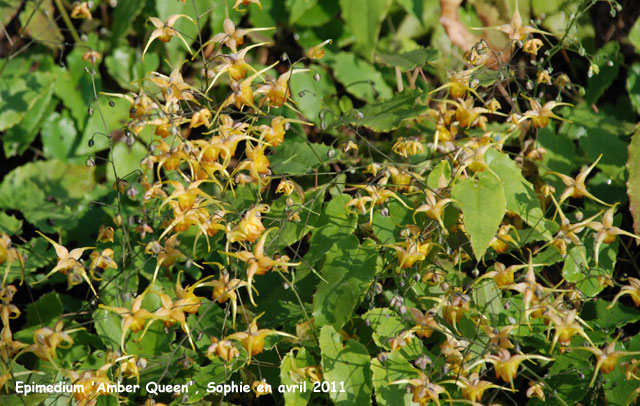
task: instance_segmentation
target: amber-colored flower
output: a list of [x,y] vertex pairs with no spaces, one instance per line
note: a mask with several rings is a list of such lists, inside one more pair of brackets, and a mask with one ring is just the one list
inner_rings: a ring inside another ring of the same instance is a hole
[[91,63],[95,65],[96,63],[102,59],[102,55],[98,52],[94,50],[92,50],[85,52],[82,57],[83,60]]
[[533,38],[526,41],[523,46],[523,51],[532,55],[532,56],[536,56],[540,48],[544,45],[542,41],[543,40],[541,40],[537,38]]
[[545,401],[545,395],[543,390],[543,386],[542,382],[538,382],[530,381],[529,383],[529,387],[526,392],[526,396],[529,398],[536,397],[542,401]]
[[210,357],[214,355],[220,357],[227,362],[229,362],[234,358],[238,357],[240,354],[239,350],[234,346],[232,342],[228,340],[224,340],[218,341],[217,338],[212,336],[210,339],[212,344],[208,347],[206,355]]
[[585,168],[574,178],[568,176],[557,172],[551,171],[549,173],[559,177],[567,187],[563,192],[558,200],[558,204],[560,204],[569,197],[574,198],[586,197],[605,206],[610,206],[610,205],[602,201],[594,196],[588,191],[585,183],[588,176],[598,163],[602,156],[602,153],[589,167]]
[[575,349],[579,349],[591,352],[596,358],[595,371],[588,387],[592,387],[600,370],[603,374],[607,374],[613,371],[619,359],[624,356],[635,355],[640,355],[640,351],[616,351],[617,337],[615,340],[608,344],[602,349],[595,347],[575,347]]
[[269,329],[258,329],[257,320],[265,314],[263,312],[251,321],[246,331],[234,333],[225,338],[228,340],[236,340],[240,341],[245,349],[253,356],[262,353],[264,350],[264,340],[266,336],[273,335],[280,335],[295,339],[297,338],[291,334]]
[[80,2],[75,4],[70,14],[71,18],[80,19],[86,19],[91,20],[92,18],[91,12],[88,5],[88,2]]
[[501,379],[506,382],[510,382],[513,390],[513,380],[517,373],[520,363],[526,360],[536,359],[546,361],[552,361],[552,359],[543,356],[531,354],[517,354],[511,355],[508,350],[499,347],[497,356],[492,354],[486,356],[485,360],[493,364],[495,370],[496,378]]
[[[96,248],[94,247],[89,247],[77,248],[70,251],[66,248],[58,244],[37,230],[36,232],[39,234],[54,246],[56,253],[58,257],[58,261],[56,265],[42,280],[37,283],[47,280],[50,276],[59,271],[66,275],[71,270],[73,271],[71,275],[78,274],[86,281],[96,297],[98,296],[87,275],[83,264],[79,261],[83,252],[88,249]],[[70,278],[70,285],[74,284]]]
[[625,235],[636,239],[636,242],[640,241],[640,237],[636,235],[621,229],[613,225],[613,218],[615,211],[616,205],[607,210],[604,215],[601,222],[590,221],[586,226],[597,232],[595,240],[594,251],[594,255],[595,265],[598,266],[599,260],[599,251],[601,243],[609,244],[615,241],[618,235]]
[[329,39],[328,39],[317,45],[313,46],[307,50],[306,54],[308,58],[318,60],[318,59],[322,59],[325,55],[326,53],[324,49],[323,49],[327,44],[331,44],[333,40]]
[[182,35],[178,31],[173,28],[174,24],[181,18],[185,18],[195,24],[195,21],[189,16],[182,14],[174,14],[176,15],[169,16],[165,22],[156,17],[149,17],[149,21],[153,24],[155,28],[146,44],[142,54],[142,59],[143,59],[151,43],[156,39],[166,43],[170,41],[172,37],[177,36],[183,42],[187,49],[191,54],[191,49],[189,45]]
[[261,10],[262,8],[262,4],[261,6],[260,0],[236,0],[235,5],[234,3],[233,9],[237,11],[245,11],[245,9],[240,9],[240,5],[248,6],[248,5],[252,3],[257,5]]
[[551,118],[566,121],[552,112],[552,109],[558,106],[569,106],[572,104],[559,102],[550,101],[542,105],[535,99],[529,99],[531,109],[527,111],[523,114],[523,117],[519,121],[521,122],[527,119],[531,120],[533,128],[545,128],[549,123]]
[[100,304],[99,307],[104,310],[116,313],[122,318],[121,327],[122,331],[121,342],[121,351],[126,352],[124,343],[126,334],[130,330],[133,332],[137,332],[142,330],[148,321],[154,319],[155,317],[152,313],[142,307],[142,301],[146,293],[146,291],[136,297],[129,308],[107,306]]
[[413,218],[415,223],[415,218],[416,214],[423,212],[431,219],[437,221],[445,235],[449,233],[443,222],[442,217],[445,208],[448,203],[453,202],[453,199],[447,198],[441,198],[437,197],[435,193],[428,189],[425,189],[425,195],[426,203],[421,205],[414,211]]
[[269,206],[265,204],[261,204],[247,211],[239,223],[232,231],[228,233],[227,237],[230,242],[244,241],[255,242],[265,230],[261,220],[261,214],[266,213],[270,210]]
[[252,252],[246,250],[238,252],[222,252],[222,253],[239,259],[247,264],[247,287],[250,300],[253,305],[256,305],[253,297],[252,286],[254,275],[263,275],[268,271],[275,267],[278,267],[286,272],[288,266],[297,266],[301,263],[292,263],[288,262],[289,258],[286,256],[274,259],[269,257],[264,254],[264,247],[268,233],[274,229],[270,229],[262,234],[261,238],[256,244]]
[[640,307],[640,279],[629,277],[628,280],[629,284],[622,287],[620,291],[614,298],[611,304],[606,308],[611,309],[622,295],[630,295],[636,307]]

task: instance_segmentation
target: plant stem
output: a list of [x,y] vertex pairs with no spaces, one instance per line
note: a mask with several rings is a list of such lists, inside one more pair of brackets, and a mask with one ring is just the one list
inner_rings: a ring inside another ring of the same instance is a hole
[[79,37],[78,33],[73,25],[71,20],[63,4],[62,5],[62,0],[54,0],[58,9],[67,28],[70,32],[73,38],[75,43],[80,43],[81,41],[80,37]]

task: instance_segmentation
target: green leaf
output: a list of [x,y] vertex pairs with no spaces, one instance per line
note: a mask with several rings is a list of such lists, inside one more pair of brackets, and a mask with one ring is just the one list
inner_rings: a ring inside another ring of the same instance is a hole
[[354,309],[360,298],[372,282],[377,269],[381,263],[374,241],[366,240],[361,246],[355,236],[348,236],[332,246],[327,252],[325,262],[321,270],[321,276],[329,283],[321,282],[313,299],[313,313],[316,324],[320,325],[329,323],[339,330],[352,315]]
[[[180,32],[188,43],[192,43],[198,38],[197,31],[198,33],[197,17],[200,16],[199,27],[204,27],[208,18],[208,14],[203,14],[212,7],[210,0],[193,0],[189,1],[184,4],[179,1],[174,1],[156,0],[155,4],[158,18],[164,21],[171,15],[180,14],[185,14],[192,18],[196,23],[192,22],[185,18],[181,18],[175,23],[174,27],[176,31]],[[183,42],[179,38],[175,37],[165,45],[169,55],[168,58],[171,66],[177,66],[184,58],[187,51]],[[225,7],[219,6],[214,9],[220,11],[225,9]]]
[[380,102],[375,102],[369,103],[360,110],[362,114],[362,119],[352,119],[351,124],[361,125],[378,132],[387,132],[398,128],[403,120],[410,120],[416,118],[426,111],[426,107],[418,102],[423,93],[415,90],[407,90],[392,97],[393,98]]
[[[267,251],[270,255],[273,249],[283,249],[291,245],[300,240],[303,236],[316,227],[322,204],[322,194],[315,192],[307,192],[304,203],[296,192],[290,196],[281,196],[273,201],[269,215],[272,218],[263,222],[267,228],[274,227],[278,227],[277,231],[271,233],[267,241]],[[297,213],[300,218],[299,222],[289,220],[289,216],[293,213]],[[293,200],[293,205],[289,206],[286,200]]]
[[[129,120],[129,113],[130,105],[127,100],[119,98],[110,99],[114,104],[112,108],[107,97],[101,97],[96,105],[94,105],[94,111],[87,121],[81,140],[75,145],[72,151],[72,156],[86,159],[90,155],[108,148],[110,139],[104,135],[108,135],[115,131],[123,129]],[[93,140],[93,145],[89,146],[89,140]]]
[[[210,404],[208,403],[193,403],[208,395],[207,391],[209,383],[221,384],[230,383],[230,377],[234,372],[244,365],[242,361],[246,358],[242,356],[244,349],[241,349],[241,356],[236,358],[231,363],[226,363],[221,359],[217,357],[213,358],[210,364],[198,368],[198,370],[191,378],[193,384],[188,386],[189,404],[199,405]],[[178,404],[183,404],[178,398]],[[221,405],[227,405],[224,401]],[[238,381],[236,384],[240,384]]]
[[52,100],[53,90],[53,77],[50,75],[39,75],[42,80],[43,87],[36,97],[36,101],[25,116],[18,125],[14,126],[6,131],[2,138],[5,156],[10,157],[23,154],[35,139],[44,119],[52,112],[58,102],[57,100]]
[[388,308],[376,308],[367,312],[363,317],[370,322],[370,326],[373,331],[372,337],[374,341],[378,346],[386,349],[390,349],[389,343],[389,339],[396,337],[401,331],[407,329],[402,319],[394,312]]
[[318,27],[323,26],[333,20],[340,9],[338,2],[338,0],[323,0],[318,2],[310,8],[296,20],[296,25],[303,27]]
[[489,316],[490,320],[494,323],[498,321],[498,318],[502,311],[502,293],[493,282],[489,281],[484,282],[472,291],[473,302],[477,305],[482,314]]
[[430,171],[427,180],[427,186],[431,189],[438,189],[444,186],[448,185],[451,179],[451,168],[448,160],[442,160],[437,166]]
[[378,52],[377,55],[384,64],[393,67],[397,67],[404,72],[415,68],[424,66],[427,62],[435,62],[439,57],[439,50],[428,48],[420,48],[408,52],[397,54],[390,54]]
[[39,99],[47,94],[49,85],[53,79],[50,75],[39,73],[23,76],[15,76],[5,75],[0,78],[0,131],[6,130],[16,125],[29,114]]
[[635,23],[634,24],[629,32],[628,36],[629,40],[636,50],[636,54],[640,52],[640,19],[636,19]]
[[293,24],[309,10],[317,4],[319,0],[286,0],[285,4],[289,12],[289,23]]
[[62,302],[57,292],[50,292],[40,297],[36,303],[27,304],[25,329],[32,326],[50,326],[58,321],[59,316],[62,314],[63,308]]
[[38,161],[28,163],[15,169],[5,176],[0,187],[0,208],[17,210],[21,211],[27,221],[46,233],[55,231],[54,226],[66,230],[74,228],[89,208],[89,202],[104,193],[104,189],[97,187],[94,177],[94,168],[89,168],[84,165],[71,165],[58,161]]
[[594,58],[594,63],[599,67],[600,72],[588,79],[587,89],[585,97],[585,101],[589,105],[596,103],[599,99],[611,85],[618,75],[621,59],[619,48],[619,43],[616,41],[610,41],[598,50]]
[[311,172],[317,167],[329,161],[327,153],[331,147],[322,144],[310,143],[296,133],[290,132],[286,137],[284,143],[277,148],[269,158],[271,162],[271,166],[275,174],[280,174],[299,175]]
[[557,134],[548,127],[539,129],[537,140],[540,147],[544,148],[546,152],[543,155],[543,160],[539,170],[544,173],[548,170],[543,168],[547,168],[549,170],[567,174],[571,173],[577,163],[571,158],[577,156],[576,145],[564,134]]
[[145,3],[144,1],[119,1],[112,15],[111,38],[111,47],[115,49],[121,38],[127,34],[131,28],[132,23],[140,13],[144,7]]
[[0,211],[0,233],[4,233],[8,235],[18,234],[21,230],[23,222],[14,216],[6,214],[4,211]]
[[504,189],[501,180],[494,175],[485,171],[477,174],[477,181],[470,179],[464,179],[455,184],[451,193],[452,198],[456,200],[463,213],[465,230],[469,234],[475,258],[480,259],[485,252],[491,240],[497,232],[506,210],[506,201]]
[[[584,398],[588,391],[588,386],[590,375],[585,372],[593,370],[590,360],[592,356],[588,351],[572,351],[558,356],[551,366],[545,380],[551,393],[557,392],[557,397],[553,396],[547,396],[546,400],[542,401],[536,398],[531,399],[527,405],[537,406],[550,405],[557,406],[570,404],[571,405],[576,405]],[[562,398],[562,402],[557,400]]]
[[389,216],[382,216],[379,210],[374,209],[373,224],[372,223],[374,234],[381,243],[386,244],[393,243],[404,239],[400,235],[401,231],[405,228],[405,225],[413,223],[411,211],[395,200],[390,202],[386,205],[389,210]]
[[[595,257],[594,253],[595,243],[593,234],[589,234],[582,238],[584,246],[575,246],[570,249],[565,259],[562,275],[568,282],[575,283],[577,288],[583,293],[585,297],[594,297],[604,289],[599,283],[598,277],[603,276],[612,277],[615,268],[619,245],[618,240],[608,244],[600,244],[598,258],[599,262],[598,267],[595,267]],[[619,215],[614,220],[614,225],[619,226]]]
[[41,134],[43,149],[43,153],[45,157],[52,159],[66,160],[69,156],[77,136],[77,131],[74,122],[69,116],[69,110],[64,109],[62,113],[54,112],[47,117],[42,129]]
[[372,60],[373,54],[382,22],[391,6],[392,0],[340,0],[340,4],[342,12],[342,16],[347,26],[350,27],[355,36],[357,44],[363,49],[364,54],[368,60]]
[[[324,69],[317,65],[310,65],[314,72],[305,72],[292,75],[290,82],[292,98],[295,102],[297,107],[304,115],[309,120],[319,125],[322,121],[318,114],[330,103],[330,99],[335,95],[336,90],[330,74]],[[332,114],[326,114],[325,120],[333,120]],[[319,74],[320,80],[318,81],[314,80],[315,73]]]
[[72,77],[70,72],[62,68],[55,71],[56,78],[54,82],[55,89],[54,87],[55,96],[62,100],[63,105],[69,110],[76,123],[78,130],[83,131],[88,113],[89,105],[88,101],[85,101],[81,92],[76,89],[77,84]]
[[3,26],[7,26],[10,22],[13,19],[20,9],[21,4],[23,0],[0,0],[0,24]]
[[[130,354],[136,354],[144,357],[151,358],[170,351],[170,347],[175,335],[175,326],[168,334],[165,330],[165,327],[160,323],[155,323],[149,327],[141,341],[139,341],[142,332],[137,332],[131,335],[129,339],[125,341],[126,351]],[[181,328],[177,325],[176,323],[177,328]]]
[[34,39],[51,48],[56,49],[61,49],[64,42],[64,38],[54,18],[56,11],[51,0],[42,0],[44,1],[34,2],[29,1],[25,2],[25,7],[19,16],[20,23],[25,33]]
[[417,378],[418,376],[417,372],[407,360],[403,358],[399,351],[395,351],[389,353],[385,362],[381,363],[377,358],[371,359],[372,381],[375,393],[376,403],[381,406],[395,406],[399,405],[412,406],[412,394],[406,391],[405,385],[391,383],[398,380]]
[[640,131],[637,131],[632,137],[628,150],[628,158],[626,166],[628,172],[627,191],[630,203],[630,209],[634,222],[634,230],[636,234],[640,234]]
[[549,228],[538,199],[533,188],[532,184],[525,179],[519,167],[505,154],[497,151],[493,149],[489,149],[485,156],[485,160],[490,169],[494,171],[500,179],[505,192],[506,204],[507,210],[517,213],[525,222],[538,231],[548,240],[552,239],[551,231]]
[[586,302],[581,312],[580,317],[591,324],[597,330],[608,330],[612,332],[615,329],[640,320],[640,310],[634,307],[629,307],[618,302],[609,310],[611,302],[603,300],[596,301],[590,301]]
[[[294,355],[294,349],[283,357],[280,368],[280,374],[281,384],[286,385],[295,390],[285,390],[283,394],[285,406],[306,406],[311,396],[312,381],[306,376],[300,376],[294,369],[294,364],[296,369],[300,369],[316,365],[315,361],[311,355],[306,349],[302,348]],[[298,385],[306,381],[307,391],[297,390],[299,386],[292,385]]]
[[636,113],[640,113],[640,63],[634,63],[628,71],[627,76],[626,86],[629,96],[631,102],[636,112]]
[[396,2],[402,6],[407,12],[412,14],[417,20],[422,20],[424,8],[427,4],[427,2],[420,0],[396,0]]
[[132,83],[143,78],[144,78],[148,72],[154,71],[158,68],[160,60],[157,54],[153,53],[146,55],[143,62],[140,57],[135,48],[127,47],[118,47],[110,55],[105,58],[105,64],[109,73],[118,83],[122,88],[134,91],[138,90],[139,86]]
[[309,240],[309,251],[305,255],[304,260],[312,264],[323,258],[326,253],[327,246],[330,246],[353,233],[356,227],[357,218],[348,214],[344,207],[351,198],[351,195],[340,194],[327,203],[323,209],[321,214]]
[[109,184],[113,184],[116,180],[116,174],[120,178],[125,178],[131,183],[136,179],[139,172],[134,172],[141,169],[140,162],[148,153],[148,151],[142,143],[137,142],[130,147],[123,141],[122,141],[115,144],[110,154],[110,157],[113,161],[117,172],[114,174],[114,169],[110,166],[107,167],[106,172]]
[[374,96],[374,89],[382,99],[387,99],[392,97],[393,93],[392,89],[384,81],[382,75],[374,66],[364,60],[357,58],[355,54],[351,53],[342,52],[335,55],[327,55],[325,58],[333,69],[336,79],[343,84],[348,92],[358,98],[366,101],[373,102],[377,100]]
[[586,136],[579,138],[579,145],[586,152],[589,161],[593,162],[601,155],[603,156],[597,166],[610,177],[614,179],[620,178],[624,176],[624,166],[627,159],[627,154],[626,152],[627,144],[626,140],[621,139],[620,132],[615,133],[611,133],[598,128],[589,128]]
[[372,373],[369,365],[370,359],[366,347],[354,340],[349,340],[343,345],[341,336],[331,325],[324,325],[320,331],[319,341],[322,357],[322,368],[324,380],[336,383],[338,391],[343,381],[345,391],[330,392],[330,396],[336,406],[370,405],[372,392]]
[[98,336],[107,348],[116,349],[120,348],[121,337],[122,333],[121,324],[121,318],[115,313],[100,309],[98,309],[93,314],[94,325]]

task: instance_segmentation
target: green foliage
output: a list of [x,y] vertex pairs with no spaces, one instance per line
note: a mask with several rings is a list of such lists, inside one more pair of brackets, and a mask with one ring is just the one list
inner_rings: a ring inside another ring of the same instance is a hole
[[341,337],[331,325],[326,325],[320,330],[319,345],[322,355],[322,367],[325,379],[330,382],[344,383],[344,392],[340,384],[335,392],[330,392],[331,399],[337,406],[346,405],[364,405],[371,404],[372,384],[372,375],[369,365],[370,359],[365,347],[356,340],[348,340],[343,344]]
[[482,172],[477,175],[477,181],[470,179],[464,179],[455,184],[451,192],[452,197],[461,208],[464,216],[464,226],[470,237],[474,255],[479,259],[483,256],[490,242],[496,233],[504,215],[507,206],[504,185],[494,173]]
[[322,325],[329,324],[339,330],[349,319],[359,300],[371,283],[380,261],[376,254],[376,247],[373,241],[367,240],[360,244],[357,239],[351,236],[347,236],[337,242],[327,251],[324,264],[321,270],[321,275],[326,282],[320,282],[313,299],[314,309],[313,315],[315,320]]
[[[640,24],[636,4],[593,1],[465,1],[462,5],[434,0],[190,0],[106,1],[86,3],[93,18],[75,18],[84,2],[0,0],[0,22],[7,34],[0,51],[0,259],[1,285],[0,390],[1,405],[151,405],[271,404],[403,405],[448,403],[553,405],[632,404],[638,385],[640,279],[635,251],[640,225],[640,142],[635,125],[640,108]],[[90,385],[91,379],[142,385],[137,393],[96,394],[94,384],[89,398],[13,393],[18,380],[36,383],[79,382]],[[151,394],[143,387],[149,382],[168,384],[191,382],[186,393]],[[249,385],[248,393],[209,393],[210,383]],[[528,357],[511,372],[503,368],[505,357]],[[528,32],[517,42],[507,36],[511,24]],[[272,394],[256,393],[261,382],[272,386]],[[474,393],[464,388],[472,382],[488,387]],[[277,389],[304,384],[307,391]],[[158,17],[166,26],[156,28],[150,17]],[[603,18],[604,8],[618,17]]]

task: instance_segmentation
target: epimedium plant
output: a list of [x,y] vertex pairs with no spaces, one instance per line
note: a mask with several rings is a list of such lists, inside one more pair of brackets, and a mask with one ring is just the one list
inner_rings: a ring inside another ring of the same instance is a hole
[[[638,398],[640,289],[637,267],[623,267],[622,260],[632,261],[638,232],[627,227],[625,180],[634,209],[636,136],[631,143],[627,175],[624,152],[634,128],[625,113],[595,106],[618,74],[618,45],[614,41],[588,54],[579,35],[592,0],[568,5],[565,21],[527,21],[523,16],[554,12],[513,4],[506,23],[480,30],[467,29],[462,21],[473,12],[456,1],[441,1],[440,13],[449,43],[466,50],[456,69],[450,54],[418,46],[421,29],[409,35],[411,23],[429,13],[430,1],[242,1],[172,1],[110,4],[79,2],[68,9],[56,0],[55,7],[75,45],[62,68],[43,52],[3,61],[3,123],[5,156],[24,154],[39,134],[47,160],[32,161],[6,174],[0,187],[1,222],[0,261],[4,266],[1,303],[0,379],[7,404],[237,404],[274,401],[286,404],[443,404],[629,404]],[[17,380],[35,383],[70,382],[86,389],[72,395],[14,395]],[[17,4],[20,24],[29,28],[28,18],[50,19],[53,4]],[[207,392],[209,383],[245,382],[252,390],[225,396]],[[108,41],[90,27],[96,13],[113,17]],[[189,383],[187,392],[149,393],[148,383]],[[139,21],[147,22],[148,31],[134,50],[123,42]],[[100,386],[121,382],[142,385],[135,393],[109,393]],[[565,64],[554,55],[583,54],[587,65]],[[30,36],[64,35],[55,22]],[[588,72],[586,83],[572,83],[571,69]],[[309,390],[277,392],[278,386],[304,383]],[[281,39],[288,30],[296,31],[298,48]],[[469,2],[478,18],[487,13],[480,2]],[[105,91],[108,77],[125,91]],[[400,23],[398,30],[383,30],[383,22]],[[453,26],[466,30],[458,37],[448,32]],[[431,67],[447,63],[446,76]],[[338,12],[345,27],[334,26]],[[77,29],[89,31],[83,41]]]

